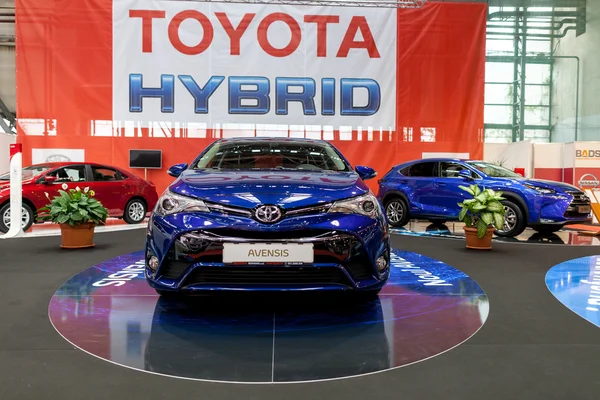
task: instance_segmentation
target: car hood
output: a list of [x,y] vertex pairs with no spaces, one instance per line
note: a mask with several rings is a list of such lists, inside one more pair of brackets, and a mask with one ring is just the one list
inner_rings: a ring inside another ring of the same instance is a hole
[[570,184],[559,182],[546,180],[536,179],[524,179],[519,181],[522,183],[529,184],[534,186],[551,189],[565,192],[566,191],[580,191],[582,190]]
[[[10,186],[10,181],[8,180],[0,180],[0,191],[8,190]],[[30,179],[26,179],[22,180],[22,186],[28,185],[32,183],[34,183],[35,179],[33,178],[28,178]]]
[[233,206],[251,208],[261,204],[275,204],[288,209],[313,205],[361,195],[369,191],[366,185],[355,172],[343,172],[327,173],[296,171],[204,171],[186,170],[169,188],[172,192],[212,202]]

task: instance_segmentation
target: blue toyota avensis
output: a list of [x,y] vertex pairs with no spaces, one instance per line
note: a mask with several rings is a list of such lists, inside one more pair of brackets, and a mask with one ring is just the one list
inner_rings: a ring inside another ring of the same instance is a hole
[[460,209],[457,204],[467,198],[469,194],[459,188],[460,185],[473,184],[503,192],[505,213],[505,226],[496,232],[497,236],[513,237],[519,235],[528,226],[542,233],[549,233],[557,231],[567,224],[590,222],[591,207],[589,198],[581,190],[568,184],[550,181],[527,179],[503,167],[480,161],[467,161],[451,159],[426,159],[408,162],[394,167],[380,180],[378,196],[383,203],[389,224],[395,227],[402,227],[412,218],[423,218],[435,223],[453,220],[457,220]]
[[176,165],[169,170],[170,175],[178,177],[162,195],[149,221],[146,251],[146,279],[161,295],[177,292],[199,293],[210,290],[332,290],[353,291],[365,297],[376,296],[388,278],[390,257],[389,236],[382,207],[363,181],[375,177],[376,173],[372,168],[357,166],[354,171],[345,158],[329,143],[315,140],[268,138],[222,139],[213,143],[189,166],[185,164]]

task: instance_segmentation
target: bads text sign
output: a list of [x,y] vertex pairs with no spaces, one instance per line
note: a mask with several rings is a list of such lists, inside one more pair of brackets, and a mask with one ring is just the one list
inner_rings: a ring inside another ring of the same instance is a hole
[[396,13],[385,9],[363,9],[340,7],[261,5],[176,1],[115,0],[113,14],[113,119],[141,121],[146,125],[152,121],[216,123],[251,123],[371,126],[395,127],[396,96]]

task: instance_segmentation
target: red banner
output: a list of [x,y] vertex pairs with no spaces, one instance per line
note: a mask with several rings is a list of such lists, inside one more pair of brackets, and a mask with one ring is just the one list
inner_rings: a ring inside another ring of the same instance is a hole
[[[148,177],[161,191],[173,180],[164,171],[172,164],[190,161],[216,138],[243,135],[269,135],[318,138],[331,141],[356,165],[367,165],[376,169],[381,176],[394,165],[404,161],[436,155],[454,154],[476,159],[483,156],[483,119],[486,3],[428,3],[421,9],[397,9],[397,32],[388,32],[396,37],[396,126],[363,126],[358,122],[350,126],[307,125],[307,119],[297,121],[299,125],[247,126],[240,125],[232,129],[221,121],[219,125],[203,126],[185,120],[175,123],[154,123],[150,127],[137,121],[113,120],[113,71],[113,26],[115,19],[112,0],[50,1],[16,0],[17,78],[17,108],[19,141],[24,145],[24,165],[55,160],[89,161],[129,167],[129,149],[159,149],[163,151],[163,170],[148,170]],[[359,43],[367,31],[363,23],[359,32],[346,33],[348,43]],[[355,8],[352,13],[359,15],[362,9]],[[143,171],[135,170],[142,177]]]

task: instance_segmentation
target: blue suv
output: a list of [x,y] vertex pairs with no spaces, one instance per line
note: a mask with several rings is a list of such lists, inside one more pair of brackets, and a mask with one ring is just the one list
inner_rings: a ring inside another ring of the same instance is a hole
[[503,192],[506,221],[503,228],[496,231],[496,236],[513,237],[522,233],[528,226],[541,233],[550,233],[560,230],[564,225],[589,222],[591,209],[590,199],[579,189],[569,184],[543,180],[527,179],[503,167],[481,161],[469,161],[453,159],[423,159],[409,162],[395,166],[380,180],[378,197],[384,206],[388,222],[393,227],[402,227],[412,218],[427,219],[434,223],[457,220],[460,208],[456,205],[470,195],[459,188],[460,185],[473,184]]

